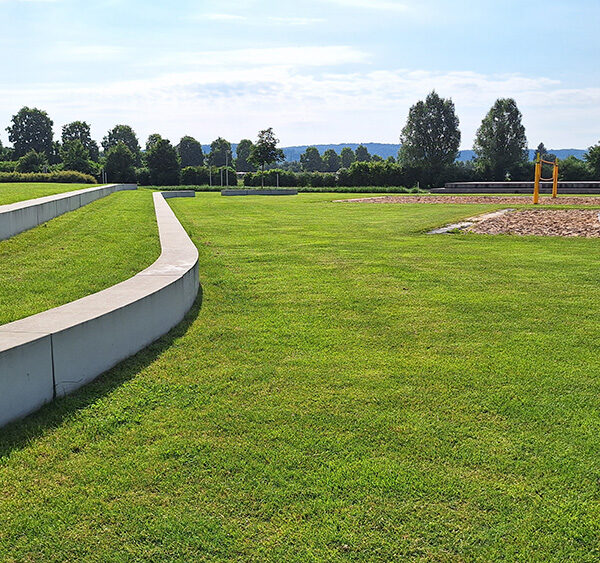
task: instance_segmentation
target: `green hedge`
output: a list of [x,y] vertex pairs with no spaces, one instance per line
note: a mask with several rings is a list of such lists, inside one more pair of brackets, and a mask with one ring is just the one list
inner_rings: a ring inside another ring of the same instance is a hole
[[0,172],[0,183],[66,183],[89,184],[96,184],[97,180],[93,176],[74,171],[56,171],[47,173],[28,173],[6,172]]
[[248,187],[268,186],[293,187],[303,188],[307,187],[316,188],[348,188],[370,186],[398,188],[408,186],[415,186],[419,180],[419,175],[417,171],[409,167],[387,162],[356,162],[346,169],[341,169],[336,173],[306,172],[296,173],[289,171],[276,169],[263,172],[248,173],[244,177],[244,185]]
[[221,172],[223,175],[222,179],[224,188],[227,183],[231,186],[236,186],[238,182],[235,169],[231,167],[213,167],[212,170],[206,166],[190,167],[182,168],[180,175],[180,181],[181,185],[208,185],[212,176],[212,182],[213,186],[221,186]]

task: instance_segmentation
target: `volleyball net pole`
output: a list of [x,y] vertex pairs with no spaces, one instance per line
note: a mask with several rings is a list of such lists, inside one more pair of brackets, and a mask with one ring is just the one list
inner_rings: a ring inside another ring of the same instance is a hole
[[[558,171],[559,173],[558,158],[553,161],[544,161],[538,153],[535,164],[535,174],[534,185],[533,204],[539,204],[540,185],[542,181],[547,182],[552,181],[553,185],[552,190],[552,198],[556,198],[558,194]],[[553,171],[552,178],[542,178],[542,170],[543,164],[547,164],[553,166]]]

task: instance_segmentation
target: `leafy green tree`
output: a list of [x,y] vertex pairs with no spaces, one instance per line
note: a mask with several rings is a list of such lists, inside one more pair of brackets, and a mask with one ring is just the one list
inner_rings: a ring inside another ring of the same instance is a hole
[[46,112],[35,108],[23,107],[17,114],[12,117],[12,125],[6,128],[8,132],[9,141],[13,144],[14,150],[14,158],[19,158],[32,150],[45,153],[48,158],[53,150],[53,123]]
[[559,162],[559,179],[566,181],[585,181],[594,179],[594,174],[590,166],[586,161],[578,159],[573,155],[571,155]]
[[0,141],[0,161],[12,161],[14,152],[12,148],[6,147],[3,146],[1,140]]
[[218,167],[229,165],[233,163],[231,143],[220,137],[211,143],[211,151],[208,157],[209,164]]
[[256,170],[256,167],[250,162],[250,158],[253,145],[252,140],[244,139],[240,141],[237,147],[236,156],[236,170],[239,172],[252,172]]
[[476,154],[476,166],[483,171],[486,176],[495,181],[503,181],[507,174],[512,174],[528,161],[527,141],[524,127],[522,123],[522,116],[514,99],[510,98],[497,100],[484,118],[477,132],[474,144],[474,150]]
[[421,170],[423,180],[429,184],[441,181],[443,173],[457,159],[461,136],[459,129],[459,120],[455,112],[455,106],[451,99],[443,99],[433,90],[424,101],[419,101],[410,108],[407,121],[400,137],[401,147],[399,154],[399,158],[402,164]]
[[73,170],[88,174],[92,172],[92,165],[90,162],[90,158],[89,151],[85,148],[83,144],[78,138],[74,140],[68,140],[61,145],[60,154],[65,170]]
[[600,180],[600,143],[596,144],[596,145],[589,147],[588,151],[585,153],[584,158],[586,162],[590,168],[592,172],[594,179]]
[[300,157],[300,162],[303,170],[307,172],[315,172],[322,171],[323,167],[323,161],[321,155],[316,147],[308,147],[304,153]]
[[280,168],[286,171],[293,172],[298,172],[298,173],[302,171],[302,167],[299,161],[286,161],[282,163],[281,162]]
[[537,160],[537,157],[543,158],[547,151],[545,146],[543,142],[539,144],[536,150],[535,156]]
[[341,159],[334,149],[329,149],[324,152],[322,157],[323,163],[323,170],[326,172],[337,172],[341,167]]
[[150,134],[146,142],[145,148],[146,152],[150,151],[158,142],[162,140],[162,136],[161,135],[157,133],[152,133],[154,134]]
[[138,139],[133,129],[127,125],[116,125],[113,129],[109,131],[102,141],[102,147],[106,153],[113,147],[122,142],[130,151],[134,157],[137,166],[141,161],[141,151]]
[[359,145],[356,150],[355,153],[356,158],[356,162],[368,162],[371,160],[371,156],[367,148],[363,145]]
[[[264,172],[265,166],[271,164],[284,160],[284,154],[282,150],[277,147],[279,140],[275,137],[272,127],[264,130],[259,131],[256,143],[251,147],[249,160],[254,166],[259,167]],[[264,173],[261,177],[261,185],[264,185]]]
[[47,155],[49,164],[51,165],[60,164],[61,160],[60,152],[61,146],[59,141],[54,141],[52,144],[52,148],[51,152]]
[[204,163],[204,156],[201,143],[191,136],[183,136],[176,148],[180,158],[182,167],[197,166],[202,166]]
[[151,181],[153,185],[178,185],[180,172],[180,160],[176,150],[168,139],[161,139],[153,144],[146,154],[146,160],[148,168],[150,172]]
[[545,143],[540,143],[537,148],[536,151],[535,155],[536,159],[539,155],[540,158],[549,162],[553,162],[557,159],[556,155],[548,152],[544,144]]
[[33,173],[44,172],[49,164],[45,153],[32,150],[21,157],[18,160],[15,170],[21,173]]
[[348,147],[342,149],[340,156],[341,162],[341,168],[349,168],[352,163],[356,161],[356,156],[353,150]]
[[89,154],[89,158],[95,162],[97,162],[99,158],[99,148],[97,142],[91,138],[91,132],[89,124],[83,121],[75,121],[63,126],[62,131],[62,141],[63,145],[71,141],[80,141]]
[[135,171],[136,157],[124,142],[117,142],[117,144],[112,146],[107,150],[106,155],[105,169],[108,182],[122,183],[135,182],[136,176]]

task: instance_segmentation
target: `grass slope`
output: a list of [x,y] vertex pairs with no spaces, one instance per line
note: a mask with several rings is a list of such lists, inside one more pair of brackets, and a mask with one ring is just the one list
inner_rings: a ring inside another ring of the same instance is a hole
[[327,203],[328,195],[305,195],[294,198],[226,198],[205,194],[171,203],[198,246],[205,302],[168,336],[80,392],[0,433],[0,554],[5,560],[92,561],[293,561],[494,560],[595,561],[599,559],[600,401],[598,241],[457,235],[431,237],[422,231],[491,208],[475,206],[351,205]]
[[19,183],[0,183],[0,205],[8,204],[31,199],[72,191],[94,187],[96,186],[88,184],[71,184],[49,183],[31,183],[27,184]]
[[147,192],[118,192],[53,220],[41,226],[0,243],[0,325],[37,313],[109,287],[134,275],[152,263],[158,256],[160,249],[151,193]]

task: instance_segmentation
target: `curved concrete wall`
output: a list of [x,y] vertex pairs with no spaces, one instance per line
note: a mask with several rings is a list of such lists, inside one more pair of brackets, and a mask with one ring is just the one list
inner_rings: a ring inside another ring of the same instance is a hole
[[109,185],[84,189],[0,206],[0,240],[4,240],[37,226],[54,218],[118,191],[125,190],[137,190],[137,184],[112,184]]
[[[191,307],[199,289],[198,252],[161,193],[153,193],[162,252],[155,263],[135,276],[110,288],[67,304],[0,327],[0,426],[33,412],[45,403],[71,392],[92,380],[113,366],[142,349],[177,325]],[[184,196],[195,197],[193,191]]]

